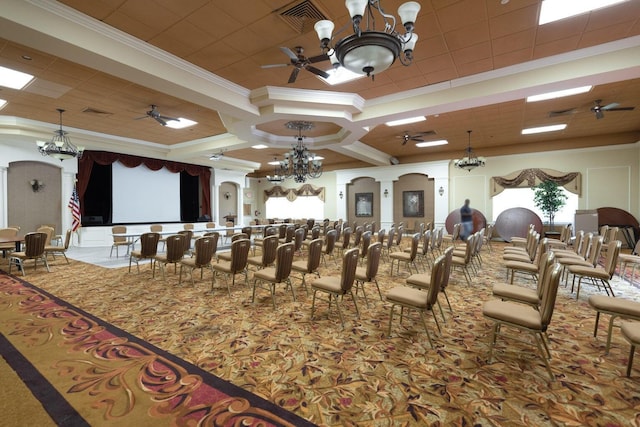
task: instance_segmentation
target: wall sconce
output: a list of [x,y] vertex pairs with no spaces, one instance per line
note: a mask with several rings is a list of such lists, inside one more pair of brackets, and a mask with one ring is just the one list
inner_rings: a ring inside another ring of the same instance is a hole
[[442,196],[443,196],[444,192],[444,189],[441,185],[438,191],[439,195]]
[[384,197],[387,198],[389,193],[387,188],[386,190],[385,188],[383,195],[384,193]]
[[229,200],[227,199],[229,199],[231,195],[230,192],[225,192],[224,195],[225,199]]
[[339,198],[342,199],[343,199],[344,193],[343,195],[343,191],[340,191],[339,194]]
[[35,179],[33,179],[29,181],[29,183],[31,186],[33,192],[38,192],[43,189],[44,189],[45,186],[43,182],[39,180]]

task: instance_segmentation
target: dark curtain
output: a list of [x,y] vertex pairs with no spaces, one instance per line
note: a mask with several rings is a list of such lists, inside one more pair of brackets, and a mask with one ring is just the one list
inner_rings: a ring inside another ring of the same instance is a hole
[[202,192],[202,215],[207,215],[211,216],[210,199],[210,184],[211,172],[208,167],[164,160],[154,159],[130,155],[99,151],[84,151],[78,167],[77,186],[78,195],[80,200],[81,213],[84,215],[84,199],[94,163],[102,165],[109,165],[119,160],[124,166],[132,168],[139,166],[143,164],[151,170],[156,171],[164,167],[171,172],[176,173],[185,172],[192,176],[199,176]]

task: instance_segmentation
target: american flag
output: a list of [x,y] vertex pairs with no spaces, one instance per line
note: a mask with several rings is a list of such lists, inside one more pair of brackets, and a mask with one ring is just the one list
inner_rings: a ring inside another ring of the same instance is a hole
[[77,191],[75,184],[73,190],[68,206],[71,210],[72,214],[72,224],[71,229],[75,232],[81,225],[81,220],[80,203]]

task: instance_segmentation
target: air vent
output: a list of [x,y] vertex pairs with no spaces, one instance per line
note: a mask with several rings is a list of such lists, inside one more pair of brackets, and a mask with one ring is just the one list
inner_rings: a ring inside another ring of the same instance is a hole
[[100,110],[99,110],[89,107],[86,108],[81,111],[84,113],[85,113],[97,115],[102,116],[108,116],[114,114],[112,113]]
[[328,19],[326,15],[312,2],[308,0],[305,0],[301,2],[294,2],[292,7],[290,4],[276,11],[282,19],[298,33],[303,34],[312,30],[317,21]]

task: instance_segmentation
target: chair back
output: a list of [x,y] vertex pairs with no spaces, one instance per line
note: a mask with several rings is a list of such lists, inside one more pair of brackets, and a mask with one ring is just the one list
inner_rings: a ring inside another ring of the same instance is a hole
[[184,230],[192,230],[193,232],[194,228],[194,224],[190,223],[186,224],[184,224],[183,227]]
[[217,240],[216,236],[202,236],[204,237],[197,238],[194,245],[195,249],[195,266],[200,267],[205,266],[210,263],[215,252],[217,248]]
[[427,307],[430,308],[437,302],[437,298],[441,288],[441,284],[443,280],[445,261],[446,263],[446,255],[443,254],[437,257],[435,261],[431,270],[431,276],[430,285],[427,292]]
[[404,233],[404,226],[400,225],[397,230],[397,231],[394,244],[399,247]]
[[316,271],[320,264],[322,252],[322,244],[323,242],[321,238],[319,238],[311,241],[309,245],[309,251],[307,261],[307,273],[311,273]]
[[251,244],[250,239],[241,239],[234,241],[231,245],[231,264],[230,269],[232,274],[238,273],[242,271],[246,268],[247,264],[248,255]]
[[17,236],[19,231],[17,228],[9,227],[7,228],[0,228],[0,237],[7,238],[12,238]]
[[417,255],[418,246],[420,241],[420,237],[421,237],[419,233],[414,233],[412,236],[411,244],[410,257],[410,261],[414,261]]
[[352,228],[348,227],[347,227],[343,229],[342,236],[342,245],[343,249],[344,249],[348,248],[350,243],[352,232]]
[[160,224],[154,224],[150,225],[150,231],[153,232],[159,233],[163,231],[163,226]]
[[618,240],[612,240],[607,244],[606,259],[605,257],[604,268],[608,275],[610,280],[612,278],[616,268],[617,262],[621,248],[622,242]]
[[362,226],[357,226],[355,229],[354,236],[353,247],[359,247],[361,241],[362,235],[364,232],[364,227]]
[[242,233],[236,233],[231,236],[231,242],[233,242],[240,239],[247,239],[249,238],[247,234],[240,232]]
[[588,257],[590,245],[594,235],[594,234],[590,232],[584,234],[582,239],[580,243],[579,254],[583,259],[587,259]]
[[191,247],[191,242],[193,235],[193,231],[191,230],[182,230],[178,231],[178,234],[181,234],[185,236],[185,238],[183,242],[184,246],[184,250],[182,251],[187,252]]
[[215,228],[215,222],[208,222],[206,223],[206,227],[207,229],[211,229]]
[[140,237],[141,249],[140,253],[143,258],[147,258],[155,256],[157,253],[157,248],[160,237],[160,233],[150,232],[145,232]]
[[371,243],[371,231],[366,231],[362,234],[361,239],[361,244],[359,245],[360,249],[360,258],[365,259],[368,255],[368,249]]
[[466,265],[470,262],[475,249],[475,244],[476,234],[473,234],[467,237],[466,244],[464,261]]
[[546,252],[540,257],[538,265],[537,295],[539,300],[542,300],[543,296],[544,287],[547,279],[547,275],[551,273],[551,267],[556,263],[555,254],[551,251]]
[[344,294],[350,291],[352,287],[355,280],[355,274],[358,263],[358,258],[359,248],[353,248],[346,251],[343,257],[342,269],[341,276],[341,290],[343,294]]
[[550,269],[550,273],[546,275],[546,280],[544,285],[543,294],[539,310],[541,318],[542,330],[546,331],[547,327],[550,323],[553,313],[557,294],[558,286],[562,272],[561,264],[555,263]]
[[383,228],[382,228],[378,231],[377,236],[377,241],[382,244],[384,244],[385,234],[386,236],[386,230]]
[[280,224],[278,229],[279,233],[279,237],[280,239],[284,239],[286,236],[287,227],[289,227],[285,224]]
[[252,227],[248,226],[244,226],[246,227],[242,227],[241,232],[242,233],[246,234],[247,238],[251,238],[252,231]]
[[431,243],[431,230],[427,230],[422,233],[422,255],[426,255],[429,252]]
[[[123,234],[127,232],[127,227],[125,226],[113,226],[112,229],[112,234]],[[127,240],[128,239],[124,236],[113,236],[113,239],[114,243],[122,242],[126,242]]]
[[36,230],[36,232],[43,232],[48,235],[47,236],[46,244],[49,245],[54,234],[54,227],[44,225],[39,227]]
[[276,227],[272,226],[265,226],[264,230],[263,231],[263,237],[265,237],[275,235],[277,237],[278,230]]
[[330,255],[328,254],[332,254],[335,247],[336,240],[337,236],[337,230],[333,229],[328,231],[325,237],[325,254]]
[[452,245],[445,250],[443,255],[445,258],[445,262],[444,262],[440,285],[440,289],[444,291],[448,285],[450,277],[452,261],[453,253],[455,248]]
[[313,240],[317,239],[320,237],[321,229],[319,225],[315,225],[311,230],[311,234],[310,239]]
[[285,241],[283,242],[287,243],[292,242],[294,239],[296,230],[295,226],[291,225],[290,225],[286,227],[285,234]]
[[47,234],[44,232],[32,232],[25,235],[25,246],[26,244],[25,253],[26,257],[30,258],[43,256],[44,252],[44,249],[48,241],[47,238]]
[[262,244],[262,267],[271,265],[275,262],[277,253],[276,252],[279,242],[278,236],[274,235],[271,235],[264,238]]
[[619,231],[619,227],[611,226],[608,231],[606,237],[605,235],[604,244],[608,244],[608,243],[617,239],[617,235]]
[[388,234],[387,241],[387,246],[386,244],[387,249],[391,248],[391,247],[394,243],[395,239],[395,235],[396,231],[394,227],[391,227]]
[[166,257],[167,263],[176,263],[180,261],[184,256],[185,250],[185,244],[184,242],[187,237],[183,234],[177,234],[175,235],[171,235],[166,238]]
[[225,223],[225,227],[227,227],[226,234],[227,237],[231,237],[234,233],[234,222],[230,221],[228,221]]
[[365,273],[368,281],[372,280],[376,277],[379,267],[380,258],[382,249],[382,245],[379,241],[369,245],[367,249],[367,265]]
[[66,251],[69,247],[71,240],[72,231],[70,229],[66,231],[65,236],[64,244],[64,248]]
[[275,278],[277,283],[279,283],[285,280],[289,277],[291,271],[294,254],[294,243],[290,242],[278,246],[277,249]]
[[603,236],[593,235],[590,242],[589,246],[589,250],[587,260],[594,268],[598,263],[598,262],[603,244],[603,240],[604,240]]
[[307,230],[306,227],[301,227],[296,230],[295,229],[294,242],[294,251],[299,252],[302,246],[302,244],[307,234]]

